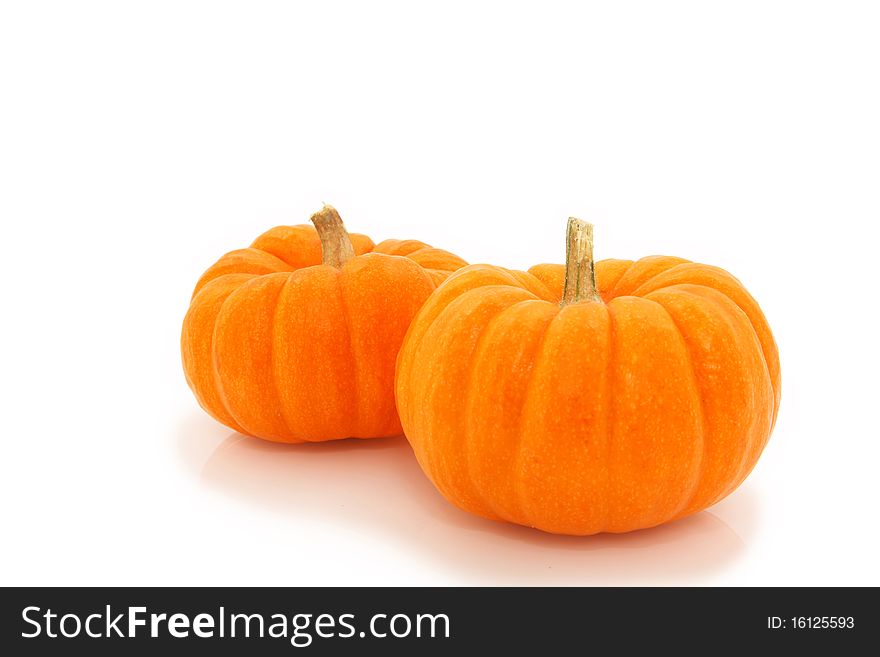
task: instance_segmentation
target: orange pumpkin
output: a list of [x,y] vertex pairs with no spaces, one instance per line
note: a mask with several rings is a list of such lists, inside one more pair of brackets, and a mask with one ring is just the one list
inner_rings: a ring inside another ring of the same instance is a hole
[[564,534],[584,535],[602,532],[623,532],[653,526],[703,510],[732,492],[752,470],[772,431],[780,399],[780,373],[777,348],[761,309],[737,279],[721,269],[672,257],[654,256],[635,261],[608,260],[592,264],[592,226],[573,219],[569,221],[567,266],[538,265],[526,273],[477,264],[459,270],[434,292],[413,321],[398,357],[396,392],[402,426],[423,469],[446,499],[472,513]]
[[398,435],[401,429],[394,402],[393,386],[396,355],[411,319],[438,283],[466,263],[456,256],[414,240],[388,240],[375,246],[367,236],[347,234],[338,213],[329,205],[311,218],[315,226],[277,226],[257,238],[251,247],[226,254],[203,275],[196,286],[182,329],[182,359],[187,380],[202,407],[220,422],[242,433],[280,442],[322,441],[350,437],[367,438]]

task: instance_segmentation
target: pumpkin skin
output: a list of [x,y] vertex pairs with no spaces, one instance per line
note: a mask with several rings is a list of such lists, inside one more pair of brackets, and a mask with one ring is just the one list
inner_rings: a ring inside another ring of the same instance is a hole
[[396,393],[403,428],[424,471],[448,501],[471,513],[563,534],[582,535],[647,528],[703,510],[732,492],[752,470],[770,435],[780,401],[780,373],[777,346],[759,306],[736,278],[721,269],[672,257],[656,256],[634,261],[607,260],[596,263],[595,278],[600,300],[560,305],[566,268],[558,265],[538,265],[526,273],[477,264],[459,270],[434,292],[412,323],[398,358]]
[[278,226],[258,237],[250,247],[226,254],[199,279],[183,324],[181,348],[186,379],[201,406],[218,421],[243,434],[285,443],[399,435],[402,431],[395,407],[393,386],[395,359],[409,322],[437,284],[466,263],[458,257],[414,240],[388,240],[375,245],[367,236],[351,234],[349,260],[336,266],[322,263],[322,240],[313,226]]

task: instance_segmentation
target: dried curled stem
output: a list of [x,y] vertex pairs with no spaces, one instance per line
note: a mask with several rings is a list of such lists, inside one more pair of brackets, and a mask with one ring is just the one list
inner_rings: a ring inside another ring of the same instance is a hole
[[320,238],[322,249],[322,260],[324,265],[340,268],[355,255],[351,241],[339,213],[332,206],[325,204],[322,209],[311,216],[310,220],[314,225]]

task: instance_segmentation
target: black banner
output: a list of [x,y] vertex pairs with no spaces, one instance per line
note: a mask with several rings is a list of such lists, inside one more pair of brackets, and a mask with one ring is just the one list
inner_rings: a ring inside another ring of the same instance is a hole
[[878,606],[875,589],[803,588],[779,589],[637,588],[219,588],[185,589],[163,588],[8,588],[2,590],[2,654],[56,654],[74,649],[95,655],[144,654],[191,654],[195,650],[224,654],[341,654],[380,651],[384,654],[449,654],[452,650],[484,648],[525,652],[567,648],[586,653],[600,645],[615,645],[626,654],[632,646],[652,646],[678,654],[709,654],[721,648],[751,650],[757,647],[838,651],[873,645],[877,627]]

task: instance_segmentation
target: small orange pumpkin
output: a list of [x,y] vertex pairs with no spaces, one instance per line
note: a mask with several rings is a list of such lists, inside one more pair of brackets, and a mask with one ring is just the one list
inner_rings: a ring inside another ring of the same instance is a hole
[[467,511],[552,532],[577,535],[627,531],[653,526],[703,510],[732,492],[752,470],[772,431],[780,400],[780,373],[777,348],[761,309],[739,281],[721,269],[672,257],[649,257],[636,261],[608,260],[593,264],[591,225],[573,219],[569,221],[567,266],[538,265],[526,273],[477,264],[459,270],[435,291],[413,321],[398,357],[396,393],[403,428],[423,469],[445,497]]
[[393,382],[396,356],[410,321],[437,284],[466,263],[456,256],[414,240],[388,240],[376,245],[366,236],[347,233],[336,209],[326,206],[311,218],[315,226],[277,226],[257,238],[251,247],[225,254],[198,280],[183,326],[181,344],[185,376],[200,405],[218,421],[244,434],[281,442],[323,441],[348,437],[368,438],[396,435],[402,431],[394,403]]

